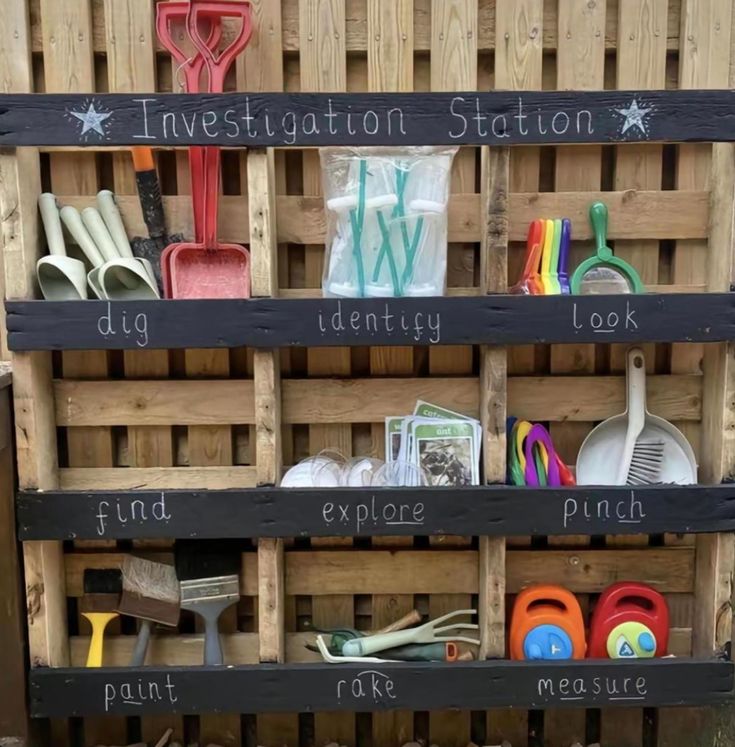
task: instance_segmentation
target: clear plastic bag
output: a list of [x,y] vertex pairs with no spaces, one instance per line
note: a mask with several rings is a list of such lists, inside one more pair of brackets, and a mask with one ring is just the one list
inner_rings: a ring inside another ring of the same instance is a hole
[[364,297],[443,296],[446,287],[447,217],[451,169],[456,148],[322,148],[321,157],[328,230],[323,289],[325,297]]

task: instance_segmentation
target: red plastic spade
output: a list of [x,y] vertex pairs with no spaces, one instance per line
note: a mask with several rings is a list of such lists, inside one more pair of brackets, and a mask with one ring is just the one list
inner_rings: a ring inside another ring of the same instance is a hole
[[[166,296],[172,298],[250,298],[249,253],[243,246],[218,242],[217,231],[220,168],[220,149],[216,147],[194,147],[189,150],[195,230],[195,242],[170,245],[162,254],[162,271]],[[223,93],[225,77],[236,57],[244,50],[252,33],[251,9],[249,2],[216,2],[212,0],[190,0],[190,2],[167,2],[158,4],[157,31],[162,44],[167,47],[183,72],[188,93],[199,93],[201,73],[207,69],[207,93]],[[197,53],[189,58],[174,42],[171,33],[171,22],[185,20],[189,39]],[[239,31],[229,46],[218,55],[217,50],[221,36],[221,21],[225,16],[241,20]],[[205,39],[201,32],[203,21],[209,22],[209,36]]]

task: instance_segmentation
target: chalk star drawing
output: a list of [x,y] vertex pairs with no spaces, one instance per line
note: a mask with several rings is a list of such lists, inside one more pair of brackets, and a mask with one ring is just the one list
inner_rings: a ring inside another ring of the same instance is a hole
[[112,112],[97,111],[94,101],[84,102],[87,107],[87,111],[69,111],[68,115],[82,123],[81,136],[86,139],[89,133],[95,133],[105,139],[107,135],[103,123],[112,116]]
[[634,98],[631,104],[626,108],[614,108],[615,112],[625,118],[620,134],[624,135],[633,128],[638,128],[644,136],[648,136],[648,129],[646,119],[654,110],[654,107],[640,107],[637,100]]

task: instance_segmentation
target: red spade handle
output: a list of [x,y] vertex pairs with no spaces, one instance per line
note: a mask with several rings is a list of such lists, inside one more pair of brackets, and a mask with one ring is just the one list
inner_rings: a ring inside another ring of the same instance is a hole
[[[189,0],[189,9],[187,15],[187,29],[191,42],[205,61],[209,77],[207,93],[223,93],[226,76],[236,57],[245,49],[252,35],[253,28],[250,2],[246,0],[235,2],[223,2],[216,0]],[[237,18],[241,20],[240,28],[230,45],[217,55],[217,44],[213,44],[202,36],[199,27],[199,20],[201,16],[209,18]]]

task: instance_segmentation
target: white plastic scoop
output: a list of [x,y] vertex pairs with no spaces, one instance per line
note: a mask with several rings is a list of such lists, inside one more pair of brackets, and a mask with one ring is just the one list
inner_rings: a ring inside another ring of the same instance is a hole
[[[695,484],[697,480],[697,469],[696,458],[690,444],[679,430],[669,422],[648,412],[646,408],[646,378],[645,359],[642,349],[632,348],[627,355],[627,408],[625,412],[601,423],[586,438],[579,452],[576,468],[577,485],[613,485],[662,483],[667,484]],[[657,480],[631,480],[631,463],[636,469],[635,460],[640,460],[645,471],[646,461],[654,451],[659,453],[655,458]]]
[[55,196],[50,193],[43,193],[39,198],[39,206],[51,256],[42,257],[37,263],[37,277],[42,294],[46,300],[54,301],[83,300],[87,299],[87,272],[83,262],[67,256],[60,217]]
[[60,212],[60,217],[72,237],[79,246],[89,262],[92,268],[86,276],[88,284],[98,299],[106,299],[99,282],[99,273],[105,261],[97,246],[84,225],[82,221],[81,215],[77,209],[71,206],[64,206]]
[[113,193],[108,190],[101,190],[97,196],[97,206],[110,235],[115,244],[119,256],[124,259],[133,259],[142,265],[151,281],[152,285],[157,289],[157,283],[152,264],[147,259],[134,256],[120,212]]
[[87,207],[82,213],[82,221],[106,261],[99,270],[98,281],[104,297],[109,300],[151,300],[160,298],[156,285],[138,259],[121,257],[100,213],[95,208]]

